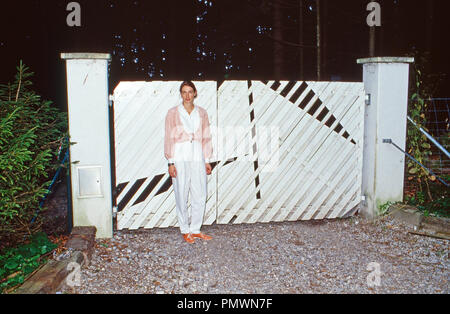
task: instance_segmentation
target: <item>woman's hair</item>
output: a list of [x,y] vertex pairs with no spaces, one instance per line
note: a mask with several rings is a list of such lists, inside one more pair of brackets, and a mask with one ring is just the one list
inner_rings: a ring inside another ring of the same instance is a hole
[[[195,94],[197,94],[197,90],[193,82],[191,81],[185,81],[181,84],[180,89],[180,94],[182,90],[182,89],[184,86],[188,86],[192,88],[194,90]],[[194,96],[197,97],[197,95]]]

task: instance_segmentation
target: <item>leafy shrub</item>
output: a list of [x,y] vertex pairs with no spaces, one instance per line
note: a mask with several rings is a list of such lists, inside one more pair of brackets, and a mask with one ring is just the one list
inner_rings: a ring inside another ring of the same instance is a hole
[[[424,61],[417,55],[415,57],[417,61],[414,66],[414,80],[410,91],[411,95],[408,107],[408,115],[417,125],[417,127],[408,122],[407,135],[407,143],[408,153],[412,155],[420,164],[425,164],[425,160],[429,159],[432,154],[431,147],[427,137],[418,129],[422,128],[428,132],[425,126],[427,121],[425,113],[429,105],[429,100],[431,96],[428,85],[430,84],[427,76],[423,74],[422,69]],[[420,193],[420,197],[424,199],[424,192],[431,200],[430,182],[436,180],[427,170],[411,160],[407,160],[408,180],[414,180]]]
[[[411,95],[408,108],[408,116],[416,123],[418,127],[408,122],[407,137],[407,150],[415,159],[421,163],[427,165],[426,161],[432,160],[428,166],[432,171],[433,166],[439,166],[438,162],[433,165],[431,145],[428,139],[418,128],[422,128],[429,133],[431,132],[426,128],[427,120],[426,113],[436,85],[436,80],[431,75],[426,73],[430,71],[430,59],[428,54],[424,55],[415,50],[412,54],[415,59],[414,69],[411,73],[412,76],[410,90]],[[414,205],[426,215],[450,217],[450,213],[448,205],[450,201],[448,188],[442,184],[438,179],[427,170],[411,160],[407,161],[408,180],[412,185],[412,193],[410,192],[406,195],[405,200],[406,204]],[[448,137],[444,136],[443,145],[448,146]],[[443,180],[449,182],[448,177]]]
[[0,255],[0,292],[3,292],[7,288],[16,286],[24,282],[25,278],[43,263],[46,261],[41,257],[55,249],[57,245],[51,242],[44,233],[36,233],[31,238],[29,243],[13,248],[5,249]]
[[0,243],[6,240],[14,241],[26,235],[30,235],[39,230],[41,223],[39,218],[34,225],[29,224],[35,212],[39,207],[39,202],[47,191],[49,174],[57,169],[58,148],[63,142],[67,128],[67,121],[66,114],[51,106],[52,101],[45,101],[30,88],[32,84],[30,77],[34,74],[20,61],[14,83],[0,84]]

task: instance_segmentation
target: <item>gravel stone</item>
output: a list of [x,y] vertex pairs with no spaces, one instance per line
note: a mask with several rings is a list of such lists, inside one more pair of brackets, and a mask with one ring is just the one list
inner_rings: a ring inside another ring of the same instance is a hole
[[[448,240],[426,237],[410,234],[411,227],[387,216],[371,222],[356,216],[346,219],[254,224],[204,226],[202,231],[213,236],[213,240],[207,242],[199,239],[192,245],[184,242],[178,228],[154,229],[131,231],[117,231],[112,239],[96,240],[96,247],[89,265],[81,270],[81,286],[65,287],[63,293],[95,294],[100,293],[120,293],[131,294],[140,293],[157,294],[184,293],[264,294],[335,293],[343,294],[358,293],[364,294],[383,293],[393,294],[404,293],[449,294],[449,251]],[[369,266],[378,265],[378,272]]]

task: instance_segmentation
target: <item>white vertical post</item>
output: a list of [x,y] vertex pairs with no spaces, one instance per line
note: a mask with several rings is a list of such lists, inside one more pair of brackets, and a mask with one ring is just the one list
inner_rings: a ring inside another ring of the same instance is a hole
[[70,146],[70,162],[73,220],[73,226],[95,226],[97,230],[96,238],[110,238],[113,234],[111,184],[109,119],[108,110],[109,103],[108,84],[108,62],[110,58],[110,54],[86,53],[62,53],[61,58],[66,60],[69,131],[71,145]]
[[358,64],[363,64],[363,79],[367,96],[365,112],[362,190],[365,199],[365,204],[362,208],[362,215],[372,219],[378,214],[380,206],[388,202],[403,201],[405,155],[391,144],[383,143],[383,139],[390,139],[405,151],[406,141],[407,117],[408,99],[409,63],[415,62],[413,58],[377,57],[379,58],[358,59]]

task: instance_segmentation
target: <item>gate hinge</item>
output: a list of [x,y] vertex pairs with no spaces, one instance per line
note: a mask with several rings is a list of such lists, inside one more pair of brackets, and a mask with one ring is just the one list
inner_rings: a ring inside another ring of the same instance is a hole
[[359,203],[363,206],[367,206],[367,199],[365,195],[361,195],[361,203]]
[[112,107],[112,104],[115,99],[114,100],[114,95],[110,94],[109,97],[109,106]]
[[117,206],[113,206],[112,215],[113,213],[113,218],[116,218],[117,217],[118,207]]
[[366,94],[365,97],[365,103],[367,106],[371,105],[371,94]]

